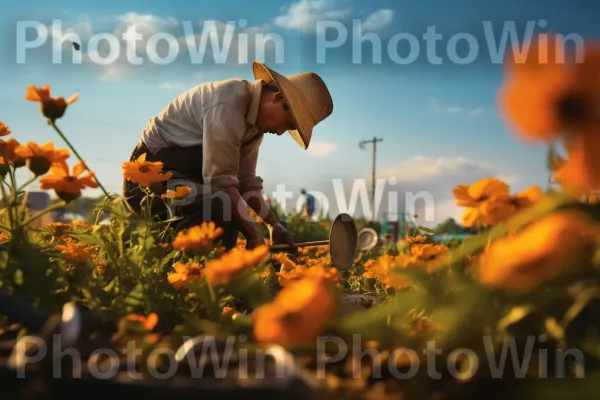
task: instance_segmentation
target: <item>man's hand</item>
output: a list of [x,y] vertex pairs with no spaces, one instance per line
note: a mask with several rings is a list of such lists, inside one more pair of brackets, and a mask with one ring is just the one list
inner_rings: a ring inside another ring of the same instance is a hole
[[255,248],[265,244],[265,240],[262,236],[258,230],[257,229],[256,233],[251,236],[246,238],[246,247],[244,247],[248,250],[251,250]]
[[294,238],[292,233],[287,230],[279,223],[272,226],[272,236],[273,244],[288,244],[292,250],[297,250],[297,246]]

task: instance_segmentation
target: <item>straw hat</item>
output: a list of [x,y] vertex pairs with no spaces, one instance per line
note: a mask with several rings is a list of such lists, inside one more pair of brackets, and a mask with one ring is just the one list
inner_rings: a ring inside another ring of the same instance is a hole
[[291,75],[286,77],[276,72],[269,68],[263,63],[256,61],[253,64],[253,72],[256,80],[262,80],[268,83],[274,81],[281,92],[288,105],[293,117],[296,122],[298,130],[290,130],[289,132],[294,139],[303,149],[307,149],[311,139],[313,128],[320,122],[329,116],[333,110],[333,102],[329,91],[321,77],[314,73],[308,72]]

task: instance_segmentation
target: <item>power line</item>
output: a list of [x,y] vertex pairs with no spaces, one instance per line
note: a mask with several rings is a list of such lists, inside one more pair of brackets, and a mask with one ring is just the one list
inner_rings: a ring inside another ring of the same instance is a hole
[[376,148],[377,142],[381,142],[384,140],[381,138],[373,137],[373,139],[361,141],[359,143],[359,148],[364,149],[367,144],[373,144],[372,161],[372,221],[375,221],[375,199],[376,165]]

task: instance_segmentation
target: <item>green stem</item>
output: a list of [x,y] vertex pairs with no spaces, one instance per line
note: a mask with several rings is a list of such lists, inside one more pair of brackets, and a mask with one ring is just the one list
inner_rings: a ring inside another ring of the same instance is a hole
[[[88,171],[92,172],[87,165],[83,159],[78,153],[70,142],[62,132],[56,125],[54,121],[50,120],[49,119],[49,123],[55,130],[59,135],[65,142],[73,152],[78,159],[82,162],[83,162],[85,166]],[[107,197],[110,197],[108,193],[95,175],[94,178],[97,183],[101,189]]]
[[15,227],[15,225],[12,213],[12,206],[11,202],[8,201],[8,197],[5,189],[3,184],[1,188],[1,189],[3,200],[3,201],[7,203],[7,210],[9,218],[9,221],[12,231]]
[[[16,192],[17,193],[24,189],[27,186],[35,181],[35,180],[39,177],[35,176],[29,180],[22,185],[21,186]],[[15,183],[16,185],[16,182]]]

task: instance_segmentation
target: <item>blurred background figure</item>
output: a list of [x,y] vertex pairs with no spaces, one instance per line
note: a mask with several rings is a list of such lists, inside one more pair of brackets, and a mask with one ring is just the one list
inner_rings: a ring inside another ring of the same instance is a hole
[[314,216],[315,210],[315,200],[314,196],[309,193],[303,188],[302,190],[301,188],[301,194],[303,198],[303,204],[302,209],[301,216],[310,219]]

